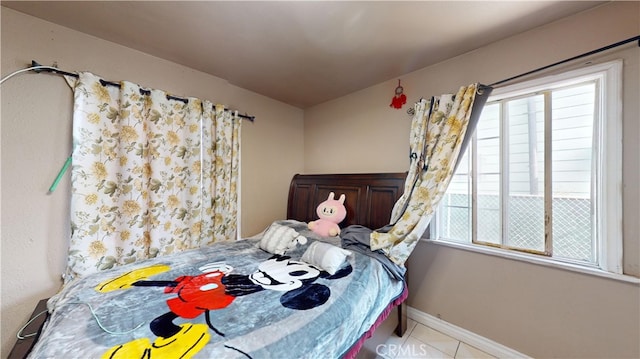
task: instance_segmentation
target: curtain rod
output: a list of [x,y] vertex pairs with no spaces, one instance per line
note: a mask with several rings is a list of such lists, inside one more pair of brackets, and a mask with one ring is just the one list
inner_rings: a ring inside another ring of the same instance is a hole
[[[36,69],[30,69],[37,73],[44,72],[48,72],[61,75],[74,77],[79,78],[79,74],[60,70],[54,67],[41,67],[41,65],[34,60],[32,60],[32,67],[40,67]],[[100,80],[101,84],[104,86],[108,85],[117,87],[121,87],[120,83],[112,82],[104,80]],[[256,116],[252,116],[244,114],[238,114],[237,116],[245,119],[249,121],[254,122]],[[167,98],[170,99],[180,101],[186,103],[188,102],[188,99],[172,96],[167,94]],[[141,91],[148,95],[151,91],[141,89]],[[225,108],[224,111],[232,111],[232,110]]]
[[545,70],[552,67],[560,65],[565,63],[601,52],[635,41],[638,41],[638,46],[640,46],[640,35],[631,38],[590,51],[558,62],[535,69],[500,81],[499,81],[487,86],[493,87],[531,74]]

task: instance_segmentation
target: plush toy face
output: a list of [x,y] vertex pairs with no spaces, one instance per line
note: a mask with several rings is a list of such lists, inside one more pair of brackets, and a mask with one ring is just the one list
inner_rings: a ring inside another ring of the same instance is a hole
[[340,223],[346,216],[346,209],[344,205],[345,196],[343,193],[338,200],[334,200],[334,194],[332,191],[329,195],[328,199],[318,205],[316,212],[320,219],[327,220],[336,224]]

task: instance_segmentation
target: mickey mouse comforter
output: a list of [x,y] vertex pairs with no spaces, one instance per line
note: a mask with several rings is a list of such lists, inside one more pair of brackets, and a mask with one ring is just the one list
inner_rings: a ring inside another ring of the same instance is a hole
[[[29,358],[310,358],[338,358],[344,355],[376,321],[387,306],[400,296],[405,283],[393,279],[377,260],[353,251],[331,275],[319,265],[300,260],[315,241],[327,241],[307,230],[304,223],[293,221],[280,221],[306,238],[282,254],[274,254],[259,248],[261,238],[219,243],[213,246],[145,261],[88,276],[69,284],[48,302],[50,316]],[[339,247],[339,238],[330,245]]]

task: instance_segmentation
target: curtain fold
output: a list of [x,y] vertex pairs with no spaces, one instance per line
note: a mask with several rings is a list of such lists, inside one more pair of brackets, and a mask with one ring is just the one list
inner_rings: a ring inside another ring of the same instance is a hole
[[206,245],[219,241],[233,238],[237,239],[239,190],[240,152],[240,140],[241,130],[236,112],[232,114],[224,110],[224,106],[220,105],[211,106],[207,104],[204,117],[207,121],[203,127],[203,133],[205,138],[207,157],[215,159],[211,161],[207,161],[203,172],[204,178],[203,197],[210,200],[204,204],[206,209],[204,214],[207,219],[211,219],[211,223],[206,227]]
[[[370,233],[371,250],[381,250],[395,263],[402,266],[425,231],[439,202],[446,190],[453,175],[466,135],[471,136],[482,108],[492,89],[478,84],[460,87],[456,94],[444,94],[427,100],[423,99],[416,104],[410,132],[410,166],[405,184],[404,193],[393,207],[390,225]],[[470,128],[470,122],[474,122]],[[472,111],[474,116],[472,121]]]
[[[208,101],[192,98],[182,101],[169,98],[166,92],[159,90],[146,90],[131,82],[121,81],[120,87],[103,84],[99,77],[84,71],[73,85],[74,93],[71,219],[72,232],[65,281],[94,272],[137,261],[201,246],[220,240],[236,238],[237,193],[235,186],[228,184],[218,189],[219,182],[236,182],[238,178],[232,167],[239,168],[240,119]],[[225,220],[216,222],[218,216]]]

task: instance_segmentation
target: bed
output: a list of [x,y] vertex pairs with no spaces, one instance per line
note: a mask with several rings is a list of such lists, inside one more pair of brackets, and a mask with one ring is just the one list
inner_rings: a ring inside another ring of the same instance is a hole
[[[401,304],[407,297],[406,280],[393,275],[383,262],[365,251],[352,250],[341,237],[320,237],[308,229],[306,223],[317,218],[314,209],[332,193],[345,194],[346,218],[340,224],[344,232],[356,227],[377,228],[387,225],[392,207],[403,192],[405,173],[374,174],[295,175],[290,186],[286,219],[275,221],[260,234],[238,241],[220,242],[210,247],[173,254],[94,274],[69,284],[47,302],[50,314],[30,354],[29,358],[192,358],[353,358],[378,325],[399,305],[397,335],[406,330],[406,312]],[[282,243],[286,232],[290,239]]]

